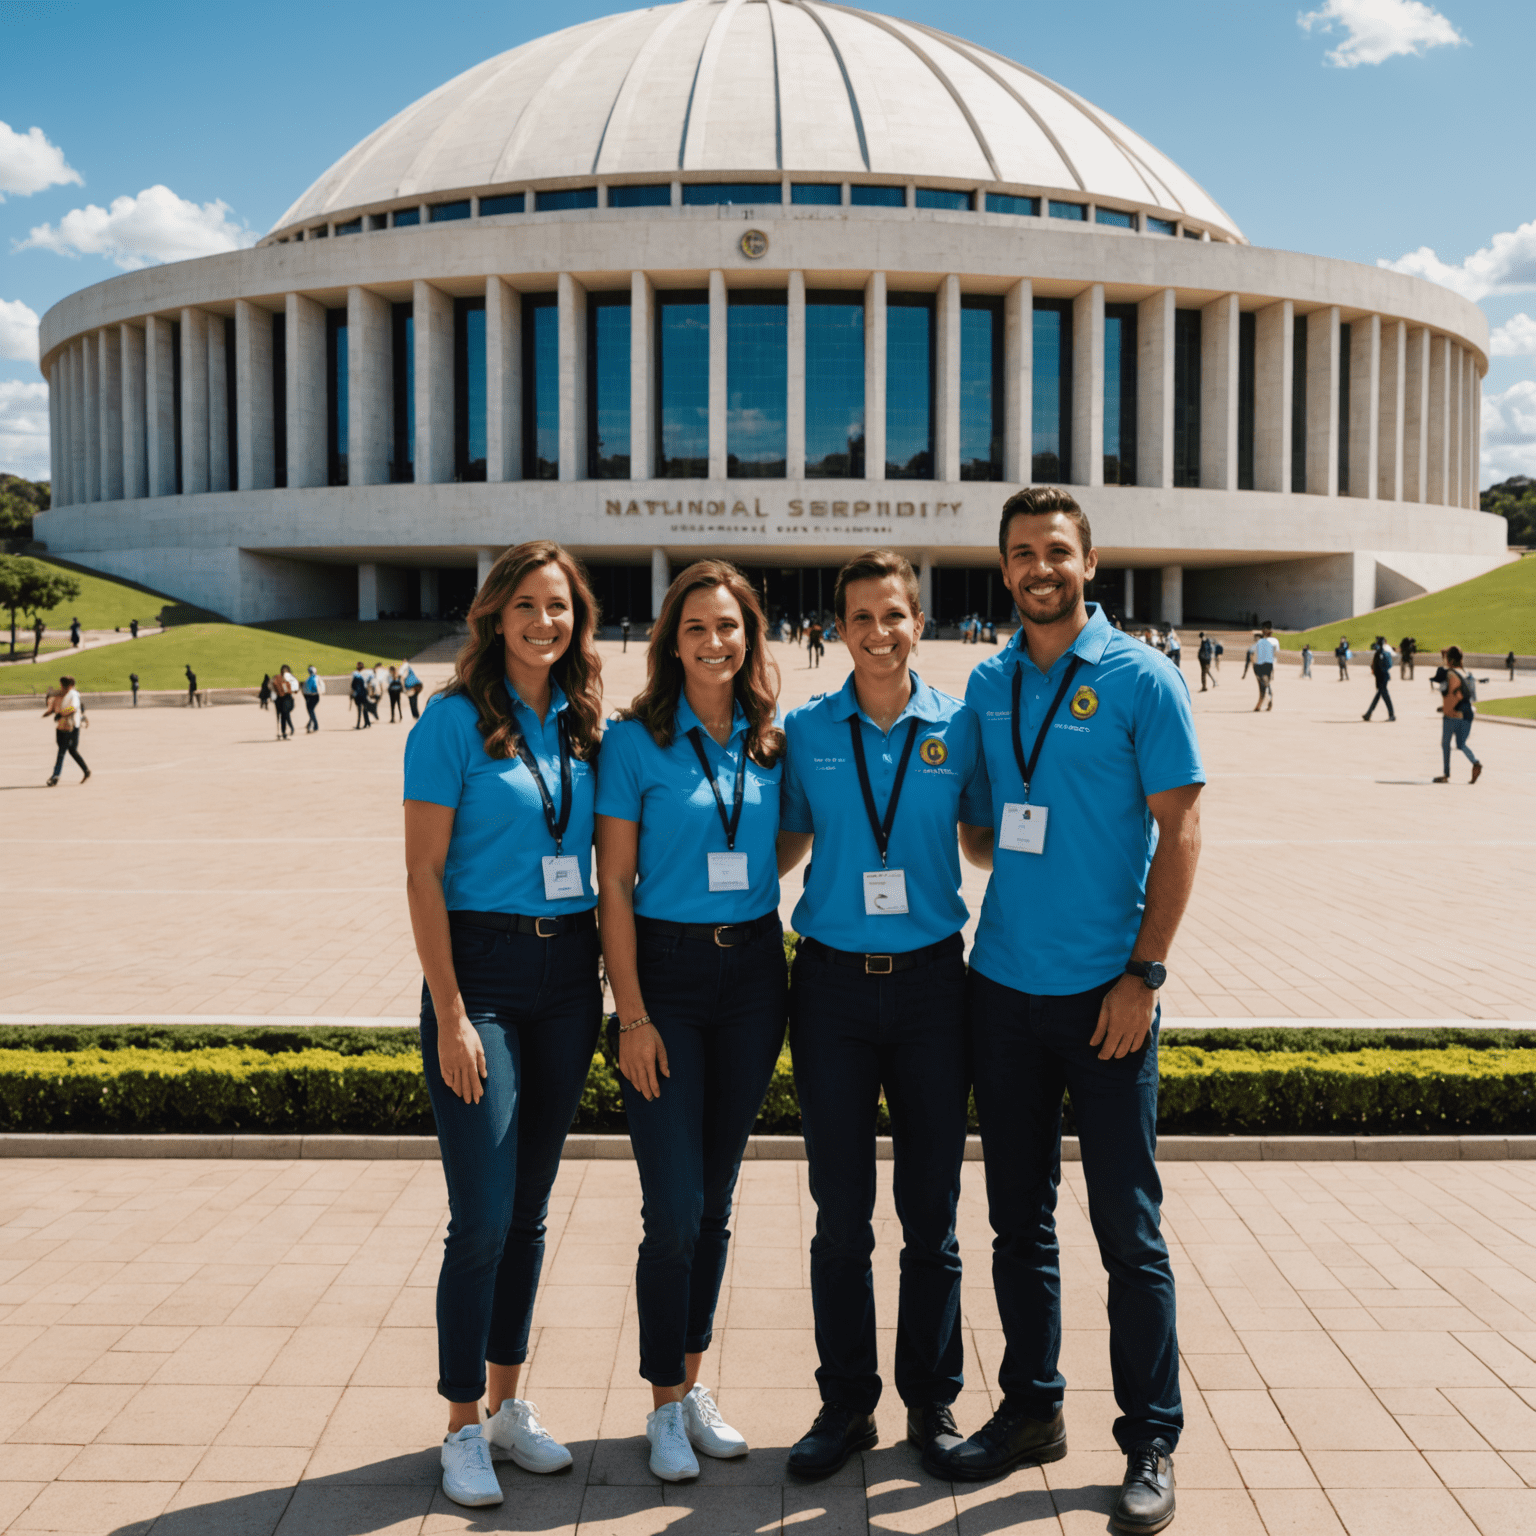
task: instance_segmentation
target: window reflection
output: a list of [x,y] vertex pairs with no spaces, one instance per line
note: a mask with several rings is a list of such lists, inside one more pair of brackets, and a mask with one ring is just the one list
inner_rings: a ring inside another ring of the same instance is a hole
[[1174,445],[1173,484],[1178,487],[1198,487],[1200,483],[1201,455],[1201,363],[1202,315],[1200,310],[1177,310],[1175,314],[1174,361]]
[[390,415],[390,437],[388,453],[391,481],[397,483],[414,481],[415,390],[414,385],[414,331],[412,302],[392,304],[391,333],[392,409]]
[[471,215],[471,203],[467,199],[431,205],[429,209],[430,221],[434,223],[468,219]]
[[1049,214],[1052,218],[1069,220],[1086,221],[1087,211],[1085,204],[1051,200],[1049,204]]
[[886,474],[888,479],[932,479],[934,474],[932,409],[934,357],[934,297],[928,294],[892,293],[887,297]]
[[862,477],[865,473],[864,441],[865,417],[864,299],[862,293],[845,291],[812,291],[806,297],[805,417],[806,477],[811,478]]
[[709,305],[707,292],[689,291],[656,294],[657,441],[656,475],[663,478],[705,478],[709,469]]
[[682,190],[684,206],[751,205],[772,205],[782,203],[782,184],[778,182],[766,183],[685,183]]
[[1102,207],[1095,207],[1095,222],[1100,225],[1130,229],[1136,228],[1136,219],[1133,213]]
[[520,214],[525,211],[526,195],[522,192],[480,198],[479,213],[481,217],[487,217],[510,214]]
[[327,311],[326,383],[327,387],[328,485],[341,486],[348,484],[349,379],[348,374],[347,311],[343,308]]
[[486,477],[486,338],[484,297],[455,299],[454,304],[454,360],[455,479],[463,481],[484,481]]
[[403,227],[420,225],[420,208],[413,207],[395,210],[392,216],[393,227]]
[[1069,301],[1037,298],[1033,303],[1032,326],[1032,378],[1031,477],[1034,482],[1061,483],[1069,481],[1071,473],[1071,423],[1070,398],[1072,355],[1071,307]]
[[727,312],[727,474],[734,478],[785,476],[787,397],[787,298],[781,290],[730,293]]
[[556,294],[535,294],[522,297],[523,403],[523,479],[558,479],[559,468],[558,349],[558,311]]
[[1003,410],[1004,302],[1001,298],[963,295],[961,307],[960,386],[960,476],[962,480],[1001,480],[1003,476]]
[[922,208],[943,209],[957,211],[970,211],[973,205],[972,194],[968,192],[943,189],[920,188],[915,188],[915,206]]
[[905,186],[901,186],[853,184],[850,189],[850,197],[852,206],[891,207],[904,207],[906,202]]
[[819,183],[813,184],[795,183],[791,189],[791,203],[798,205],[830,205],[835,206],[841,204],[841,185],[837,183]]
[[1103,464],[1104,484],[1109,485],[1134,485],[1136,481],[1137,371],[1137,309],[1135,305],[1106,305],[1104,339]]
[[608,207],[648,207],[671,206],[671,183],[610,186],[608,190]]
[[588,187],[535,192],[535,211],[560,211],[595,208],[597,204],[597,188]]
[[986,212],[1025,216],[1038,216],[1040,209],[1040,198],[993,193],[988,192],[986,196]]
[[1176,233],[1176,221],[1149,216],[1146,220],[1146,231],[1157,235],[1173,237]]
[[588,296],[588,475],[595,479],[624,479],[630,476],[631,379],[630,368],[631,334],[631,307],[628,293],[599,293]]

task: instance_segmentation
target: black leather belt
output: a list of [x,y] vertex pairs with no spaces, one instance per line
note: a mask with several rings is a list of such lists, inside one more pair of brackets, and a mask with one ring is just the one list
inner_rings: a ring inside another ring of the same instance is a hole
[[881,976],[920,967],[938,958],[956,942],[957,935],[933,945],[910,951],[883,954],[848,952],[832,948],[812,938],[803,936],[798,943],[800,951],[820,962],[860,971],[868,975]]
[[513,934],[550,938],[577,932],[596,930],[596,914],[594,909],[567,915],[539,916],[468,911],[455,909],[449,912],[450,924],[456,923]]
[[777,912],[743,923],[715,925],[709,924],[688,924],[637,916],[635,922],[637,936],[648,933],[662,936],[712,941],[718,947],[731,948],[780,930]]

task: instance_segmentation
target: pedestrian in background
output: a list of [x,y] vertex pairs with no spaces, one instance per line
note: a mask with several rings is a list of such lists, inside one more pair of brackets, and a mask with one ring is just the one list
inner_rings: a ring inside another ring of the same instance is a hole
[[1351,655],[1347,637],[1341,636],[1338,644],[1333,651],[1339,668],[1339,681],[1349,680],[1348,665]]
[[130,621],[130,635],[133,640],[137,639],[139,628],[139,624],[136,618]]
[[200,706],[197,676],[189,664],[187,664],[185,670],[188,686],[188,693],[187,706],[192,707],[196,705]]
[[1255,706],[1255,712],[1262,708],[1272,711],[1273,703],[1273,673],[1279,647],[1272,634],[1272,623],[1264,621],[1261,634],[1256,637],[1252,650],[1253,668],[1259,691],[1259,699]]
[[402,696],[405,688],[395,665],[388,668],[387,692],[390,710],[390,724],[403,719]]
[[52,774],[46,782],[50,787],[58,784],[66,754],[75,760],[82,771],[82,783],[90,778],[91,771],[78,750],[81,726],[86,722],[83,704],[73,676],[61,675],[59,691],[48,694],[43,718],[52,717],[54,721],[56,746],[56,759]]
[[1515,681],[1516,661],[1516,656],[1512,648],[1506,656],[1504,663],[1508,670],[1508,680],[1511,682]]
[[1476,783],[1481,776],[1483,765],[1468,745],[1468,738],[1475,714],[1476,685],[1470,674],[1462,672],[1463,654],[1460,648],[1453,646],[1442,652],[1445,674],[1442,705],[1442,745],[1443,773],[1435,779],[1435,783],[1448,783],[1450,778],[1450,755],[1453,746],[1472,762],[1471,782]]
[[1208,691],[1208,683],[1211,688],[1216,685],[1212,670],[1215,653],[1214,643],[1205,632],[1200,632],[1197,656],[1200,671],[1201,691]]
[[34,646],[32,656],[33,664],[37,661],[38,654],[42,638],[46,630],[46,626],[40,617],[36,617],[32,626],[32,631],[34,635]]
[[287,664],[283,664],[273,682],[273,689],[278,721],[278,739],[283,740],[295,735],[292,720],[298,688],[298,681]]
[[824,630],[819,617],[813,617],[805,630],[808,666],[817,668],[824,653],[823,639]]
[[1399,676],[1404,681],[1414,680],[1414,659],[1417,649],[1417,643],[1415,637],[1406,636],[1401,639],[1399,650]]
[[1363,720],[1369,722],[1378,702],[1383,702],[1388,710],[1388,721],[1395,721],[1395,710],[1388,690],[1392,675],[1392,652],[1384,642],[1373,647],[1371,666],[1376,689],[1369,706],[1362,716]]
[[419,718],[418,700],[424,685],[414,672],[412,664],[408,661],[403,664],[403,674],[407,700],[409,704],[413,720]]
[[627,654],[627,647],[631,629],[631,619],[627,615],[621,619],[621,654]]
[[371,722],[378,723],[380,718],[379,712],[380,704],[384,696],[385,678],[381,664],[368,672],[366,679],[366,710]]
[[1175,628],[1170,624],[1166,631],[1166,653],[1175,666],[1181,668],[1181,640]]
[[81,626],[77,616],[71,619],[70,629],[71,643],[72,647],[78,648],[81,636]]
[[321,697],[326,692],[324,679],[319,675],[316,667],[312,664],[307,667],[307,675],[301,687],[307,712],[306,733],[317,732],[319,728],[317,716],[318,705]]
[[1312,676],[1312,670],[1313,652],[1309,642],[1304,642],[1301,651],[1301,678],[1310,680]]
[[129,675],[130,686],[132,691],[133,707],[137,708],[137,703],[140,686],[140,681],[139,676],[136,672]]
[[270,674],[264,673],[263,679],[258,692],[259,708],[263,711],[268,710],[273,693],[273,682]]
[[367,675],[362,662],[358,661],[350,680],[350,691],[356,714],[354,730],[367,728],[370,724],[367,708]]

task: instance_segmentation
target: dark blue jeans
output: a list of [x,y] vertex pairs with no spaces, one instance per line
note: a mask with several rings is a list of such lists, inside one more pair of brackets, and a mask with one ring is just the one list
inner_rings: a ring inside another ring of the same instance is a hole
[[796,956],[791,993],[791,1045],[817,1221],[810,1266],[821,1399],[872,1413],[880,1397],[872,1271],[877,1111],[882,1085],[890,1114],[894,1148],[893,1196],[903,1232],[895,1359],[895,1389],[907,1405],[955,1401],[963,1382],[963,1342],[960,1326],[961,1265],[955,1223],[965,1142],[969,1078],[964,1033],[963,941],[956,934],[933,960],[912,969],[878,977],[817,960],[802,946]]
[[1111,981],[1075,996],[1030,995],[999,984],[972,969],[969,978],[969,1021],[991,1224],[994,1230],[993,1281],[1007,1347],[998,1380],[1007,1407],[1044,1419],[1060,1408],[1066,1384],[1058,1366],[1061,1341],[1060,1265],[1054,1215],[1058,1195],[1063,1094],[1069,1092],[1081,1146],[1091,1222],[1107,1274],[1112,1382],[1121,1414],[1113,1428],[1121,1449],[1156,1436],[1175,1446],[1183,1424],[1178,1372],[1174,1280],[1160,1225],[1161,1184],[1155,1161],[1160,1010],[1154,1017],[1152,1040],[1141,1052],[1103,1062],[1088,1044]]
[[520,1365],[527,1355],[531,1317],[544,1255],[545,1217],[563,1146],[593,1059],[601,1015],[597,935],[591,930],[545,939],[454,923],[450,914],[454,966],[468,1015],[480,1035],[488,1072],[479,1104],[467,1104],[448,1089],[438,1069],[437,1021],[428,989],[423,984],[420,1028],[426,1078],[440,1144],[451,1212],[437,1294],[440,1394],[454,1403],[475,1402],[485,1391],[485,1363]]
[[641,1377],[662,1387],[685,1381],[685,1354],[707,1351],[730,1241],[729,1221],[740,1162],[784,1041],[787,980],[781,929],[773,932],[727,949],[706,940],[641,934],[638,946],[639,978],[647,1010],[666,1047],[670,1076],[662,1079],[659,1098],[649,1101],[621,1077],[626,1114],[642,1187],[644,1235],[638,1253],[636,1280]]

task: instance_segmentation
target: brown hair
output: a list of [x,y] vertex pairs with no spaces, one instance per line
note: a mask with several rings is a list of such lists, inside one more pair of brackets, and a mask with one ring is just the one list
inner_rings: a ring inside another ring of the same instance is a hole
[[74,677],[67,675],[61,675],[60,680],[61,685],[66,689],[75,687],[77,681]]
[[552,676],[567,695],[569,736],[574,756],[589,760],[596,757],[601,735],[601,661],[594,642],[598,608],[581,564],[557,543],[539,539],[510,548],[497,559],[475,597],[467,617],[469,635],[455,660],[455,675],[441,691],[448,695],[463,693],[476,708],[487,754],[495,759],[515,756],[518,735],[505,685],[504,642],[496,627],[502,612],[524,579],[533,571],[548,564],[557,564],[568,580],[572,594],[573,634],[565,653],[552,665]]
[[1460,667],[1463,663],[1463,653],[1460,648],[1453,645],[1447,648],[1445,653],[1448,661],[1452,667]]
[[1008,497],[1002,509],[999,527],[999,552],[1006,561],[1009,530],[1012,519],[1018,515],[1034,516],[1061,513],[1074,523],[1078,529],[1082,551],[1085,556],[1094,548],[1090,520],[1072,496],[1062,488],[1050,486],[1031,486]]
[[747,752],[760,765],[771,768],[783,754],[785,737],[774,722],[780,673],[766,646],[767,624],[758,596],[743,573],[733,563],[708,558],[690,565],[671,582],[652,630],[648,650],[646,683],[627,709],[619,712],[618,719],[640,721],[660,747],[672,744],[675,718],[686,675],[676,648],[685,600],[692,592],[724,586],[740,607],[745,628],[746,656],[733,681],[733,695],[748,720]]
[[894,577],[902,584],[914,617],[921,609],[921,595],[919,581],[909,561],[899,553],[885,548],[865,552],[846,563],[838,573],[834,590],[834,610],[840,623],[846,621],[846,594],[849,583],[861,580]]

